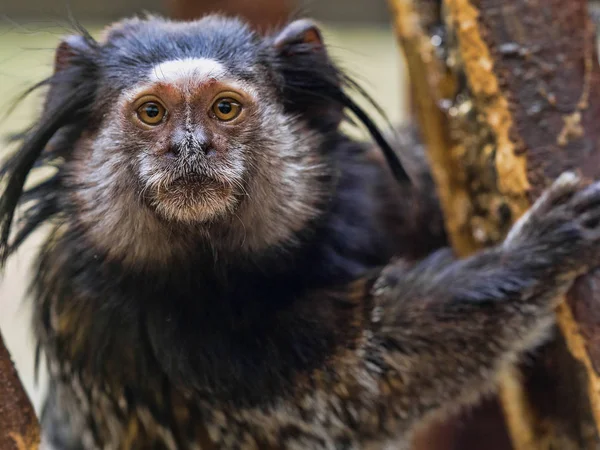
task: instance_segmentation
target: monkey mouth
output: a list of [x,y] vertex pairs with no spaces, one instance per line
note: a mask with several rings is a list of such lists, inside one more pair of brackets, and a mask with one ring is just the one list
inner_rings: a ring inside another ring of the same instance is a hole
[[174,178],[165,183],[158,184],[149,190],[146,200],[147,204],[162,217],[182,222],[195,223],[211,221],[235,208],[236,200],[231,187],[213,178],[200,173],[188,173]]
[[207,184],[212,184],[216,182],[214,180],[202,174],[198,173],[188,173],[176,177],[168,184],[176,186],[196,185]]
[[191,195],[199,195],[213,193],[225,193],[230,191],[225,184],[213,178],[200,173],[191,173],[178,176],[171,180],[165,185],[166,191],[170,191],[184,195],[184,193]]

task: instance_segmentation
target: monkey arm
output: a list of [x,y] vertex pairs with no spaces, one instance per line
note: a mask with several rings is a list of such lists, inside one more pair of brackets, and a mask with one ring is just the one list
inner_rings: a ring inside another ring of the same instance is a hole
[[[410,269],[398,263],[388,266],[373,286],[374,304],[371,316],[373,346],[365,358],[374,358],[379,366],[381,391],[390,393],[387,401],[393,416],[408,428],[429,413],[476,400],[481,394],[494,388],[498,373],[502,368],[514,363],[521,352],[532,348],[547,336],[553,323],[552,309],[560,295],[566,292],[576,276],[598,261],[597,241],[600,235],[600,187],[596,184],[576,193],[576,177],[563,176],[553,186],[514,227],[503,245],[463,260],[455,260],[448,250],[439,251]],[[410,418],[406,424],[401,418]]]
[[[414,266],[401,262],[387,266],[370,289],[372,295],[361,298],[367,303],[357,302],[362,287],[359,282],[335,303],[335,321],[329,321],[337,332],[338,351],[307,378],[299,376],[292,401],[286,403],[284,416],[274,407],[260,422],[260,434],[275,435],[282,429],[294,428],[295,433],[284,441],[282,448],[310,448],[337,448],[338,442],[353,442],[352,448],[406,448],[415,426],[430,414],[447,412],[453,408],[476,401],[481,395],[494,389],[497,376],[502,367],[514,363],[520,353],[535,346],[547,335],[553,323],[552,307],[555,299],[569,287],[575,275],[574,267],[557,266],[557,261],[566,259],[560,248],[547,259],[545,247],[554,239],[567,239],[575,228],[565,227],[562,232],[550,233],[546,242],[541,238],[529,245],[499,247],[463,260],[455,260],[449,250],[440,250]],[[331,411],[321,405],[316,414],[313,405],[333,404]],[[264,423],[277,422],[277,429],[266,429]],[[311,304],[329,304],[332,297]],[[327,428],[327,434],[316,433],[319,428]],[[314,307],[313,317],[320,310]],[[314,444],[319,438],[324,444]],[[357,334],[351,330],[361,327]]]
[[548,269],[548,260],[531,258],[531,249],[523,248],[518,251],[508,251],[503,248],[498,248],[464,260],[454,261],[449,251],[443,250],[409,270],[396,266],[388,267],[375,286],[376,303],[372,313],[373,335],[378,342],[381,358],[385,361],[384,382],[391,386],[399,385],[398,403],[393,406],[399,415],[418,420],[430,412],[474,401],[483,393],[494,389],[497,374],[502,367],[513,363],[521,352],[538,344],[547,336],[553,322],[552,308],[554,299],[567,289],[572,278],[561,278]]

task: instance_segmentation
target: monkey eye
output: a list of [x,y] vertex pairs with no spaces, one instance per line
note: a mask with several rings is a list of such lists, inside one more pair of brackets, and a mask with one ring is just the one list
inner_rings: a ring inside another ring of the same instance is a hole
[[166,109],[163,105],[156,101],[149,101],[144,103],[137,108],[137,115],[140,121],[148,125],[158,125],[162,121],[166,114]]
[[216,118],[222,121],[230,121],[238,117],[242,109],[242,105],[234,99],[225,97],[217,99],[213,104],[211,109]]

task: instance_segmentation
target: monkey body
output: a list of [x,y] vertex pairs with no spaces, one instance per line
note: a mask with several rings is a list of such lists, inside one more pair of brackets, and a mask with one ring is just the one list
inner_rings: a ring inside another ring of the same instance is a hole
[[[432,218],[430,239],[419,246],[400,238],[395,245],[389,237],[407,232],[411,225],[383,218],[394,198],[418,195],[407,187],[397,186],[387,171],[371,159],[367,148],[341,138],[329,152],[344,174],[337,182],[346,186],[338,195],[351,196],[353,202],[332,198],[327,216],[307,237],[299,235],[294,253],[269,255],[258,261],[244,261],[226,254],[216,265],[211,251],[199,246],[196,260],[187,260],[166,272],[124,270],[121,265],[107,266],[105,257],[70,234],[59,234],[43,249],[36,286],[38,325],[54,382],[52,407],[47,407],[46,430],[60,430],[59,422],[81,418],[84,423],[73,423],[68,433],[84,440],[88,449],[103,441],[104,448],[151,448],[159,442],[170,448],[223,448],[320,447],[357,446],[354,429],[372,414],[373,398],[354,398],[350,393],[368,382],[367,390],[378,389],[379,380],[371,375],[367,361],[359,362],[358,352],[376,358],[375,347],[366,336],[372,304],[368,294],[376,269],[395,254],[416,255],[444,241],[437,217]],[[311,424],[317,406],[326,417],[323,424]],[[372,430],[374,440],[389,427],[382,423]],[[423,211],[421,222],[436,211]],[[395,213],[403,213],[403,205],[398,204]],[[375,196],[363,195],[371,187]],[[344,229],[350,224],[361,232]],[[354,371],[364,371],[358,380]]]
[[[339,287],[308,287],[295,292],[289,279],[278,290],[276,277],[269,276],[273,299],[263,297],[268,290],[258,284],[255,291],[237,274],[235,287],[221,286],[234,293],[205,298],[210,283],[195,272],[184,290],[180,270],[175,281],[119,280],[122,296],[92,298],[82,293],[73,307],[75,297],[61,297],[60,280],[45,279],[41,286],[56,284],[59,290],[38,297],[47,300],[40,310],[61,326],[54,329],[51,319],[41,327],[49,334],[41,339],[49,352],[55,397],[45,428],[50,432],[59,428],[52,419],[65,420],[65,412],[74,422],[69,432],[89,448],[383,448],[388,444],[401,448],[414,426],[429,415],[475,401],[481,394],[493,391],[498,371],[514,363],[521,352],[543,341],[553,324],[552,300],[565,291],[578,270],[568,264],[553,274],[545,257],[537,261],[530,256],[564,242],[565,248],[577,232],[570,226],[556,234],[552,233],[537,242],[526,235],[470,260],[456,262],[449,251],[443,249],[416,265],[396,262],[375,277],[364,277]],[[65,261],[50,260],[43,262],[72,288],[83,263],[88,277],[92,261],[77,257],[71,273]],[[556,187],[555,198],[570,195],[578,188],[573,178]],[[559,224],[582,200],[558,209]],[[219,308],[208,308],[195,295],[218,302]],[[136,298],[142,310],[122,308]],[[553,217],[545,201],[537,213]],[[113,282],[120,275],[99,267]],[[100,272],[92,278],[104,285]],[[596,185],[593,196],[597,202],[600,190]],[[58,248],[57,255],[74,254]],[[81,290],[91,288],[87,280]]]
[[[43,416],[44,440],[60,449],[222,449],[285,448],[345,449],[403,447],[415,426],[428,417],[470,403],[494,389],[498,372],[545,339],[553,325],[552,308],[577,276],[600,261],[600,184],[585,186],[575,175],[563,175],[516,225],[503,244],[465,260],[455,260],[446,245],[440,215],[427,171],[412,170],[411,181],[402,178],[402,167],[382,164],[364,144],[353,142],[338,130],[347,108],[368,126],[385,153],[385,142],[369,120],[344,93],[345,79],[328,58],[317,29],[307,21],[295,21],[273,37],[259,37],[238,21],[211,16],[193,23],[175,23],[156,18],[126,21],[109,28],[100,42],[76,35],[59,45],[44,114],[1,173],[7,183],[0,199],[0,225],[3,260],[37,226],[52,221],[54,228],[41,252],[33,284],[38,338],[48,363],[52,385]],[[35,163],[59,168],[54,176],[24,191],[24,180]],[[30,202],[14,238],[8,239],[16,204]]]

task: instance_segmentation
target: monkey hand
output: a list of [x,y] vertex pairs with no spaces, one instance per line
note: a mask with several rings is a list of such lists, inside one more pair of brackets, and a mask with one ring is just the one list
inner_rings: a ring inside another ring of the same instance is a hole
[[576,174],[566,173],[559,177],[515,225],[501,245],[480,252],[464,259],[456,260],[448,250],[439,251],[412,267],[396,263],[385,268],[374,286],[375,308],[373,313],[374,333],[378,341],[384,343],[380,351],[384,360],[393,362],[394,375],[385,375],[402,387],[397,394],[397,403],[406,405],[402,415],[408,418],[403,424],[408,427],[432,411],[451,409],[461,404],[469,403],[494,387],[500,370],[515,363],[523,352],[534,348],[546,340],[552,331],[555,320],[553,308],[571,286],[575,278],[600,262],[600,181],[587,185]]
[[559,271],[565,274],[579,274],[600,263],[600,181],[586,186],[580,177],[571,172],[565,172],[543,194],[523,217],[517,222],[508,235],[503,245],[506,251],[528,252],[524,256],[535,257],[542,264],[551,266],[553,271]]

